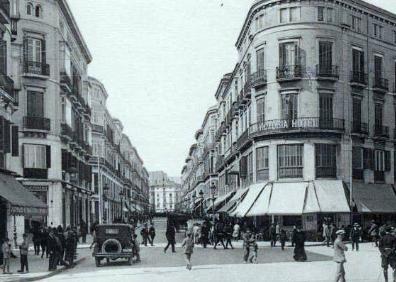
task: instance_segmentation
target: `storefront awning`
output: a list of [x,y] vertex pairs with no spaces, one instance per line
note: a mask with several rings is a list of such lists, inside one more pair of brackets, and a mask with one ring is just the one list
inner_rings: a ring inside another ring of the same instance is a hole
[[259,195],[266,185],[266,183],[261,183],[257,184],[254,184],[250,186],[249,185],[248,191],[244,198],[236,207],[230,214],[232,216],[241,217],[245,217],[248,212],[256,200]]
[[269,210],[269,204],[271,195],[272,187],[272,183],[268,183],[261,192],[258,196],[256,201],[255,201],[253,205],[246,215],[247,216],[260,216],[267,215]]
[[8,202],[9,206],[9,213],[12,215],[47,215],[47,205],[38,199],[33,193],[28,190],[11,175],[3,173],[0,173],[0,197],[4,198]]
[[304,206],[306,190],[309,183],[308,182],[304,182],[286,183],[279,182],[273,184],[270,198],[269,203],[268,211],[268,215],[302,215]]
[[[304,208],[304,213],[316,212],[329,213],[349,213],[350,209],[349,205],[344,188],[342,180],[317,180],[309,185],[307,193],[306,204]],[[310,205],[308,203],[317,200],[317,204]]]
[[217,212],[222,213],[226,213],[231,211],[238,203],[244,196],[248,191],[248,189],[240,189],[238,190],[237,190],[233,197]]
[[213,204],[208,206],[207,211],[208,212],[212,212],[213,207],[214,205],[214,210],[217,211],[217,209],[221,208],[225,203],[226,202],[230,200],[235,193],[234,191],[233,191],[221,196],[220,196],[215,200]]
[[380,184],[375,184],[353,183],[353,187],[352,191],[353,199],[358,211],[362,213],[396,213],[396,195],[393,189],[392,185]]

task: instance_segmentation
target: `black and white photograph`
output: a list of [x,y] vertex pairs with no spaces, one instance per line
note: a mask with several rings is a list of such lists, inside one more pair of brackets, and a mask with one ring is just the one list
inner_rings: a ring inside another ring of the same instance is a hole
[[0,281],[96,282],[125,281],[175,282],[198,281],[217,282],[396,282],[396,0],[0,0]]

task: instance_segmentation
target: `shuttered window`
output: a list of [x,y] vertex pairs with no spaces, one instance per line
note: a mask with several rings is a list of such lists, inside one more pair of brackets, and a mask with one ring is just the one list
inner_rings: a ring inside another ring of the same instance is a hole
[[326,41],[323,41],[319,42],[319,69],[320,73],[324,73],[325,74],[330,73],[332,65],[333,58],[332,51],[333,47],[333,43],[331,42]]
[[320,124],[321,128],[328,128],[332,129],[333,127],[333,98],[331,94],[321,93],[319,99],[319,110]]
[[298,115],[298,94],[294,93],[290,93],[292,94],[283,94],[281,95],[282,99],[282,119],[290,120],[297,119]]
[[257,66],[257,71],[264,71],[265,67],[265,65],[264,48],[262,48],[256,51],[256,57],[257,63],[256,68]]
[[11,131],[12,137],[12,149],[11,147],[12,156],[19,156],[19,130],[18,126],[13,125],[12,128],[12,133]]
[[261,147],[256,149],[256,177],[257,181],[263,181],[268,180],[269,176],[268,172],[269,166],[268,146],[264,146],[266,147]]
[[32,117],[44,117],[44,94],[40,92],[32,91],[28,91],[27,94],[27,116]]
[[258,99],[256,103],[257,111],[257,122],[264,122],[265,120],[265,97],[262,97]]
[[316,167],[316,176],[319,177],[336,177],[336,145],[330,144],[315,144]]
[[352,52],[352,62],[353,72],[358,73],[364,73],[364,66],[365,62],[364,57],[364,52],[360,50],[356,49],[353,49]]
[[278,178],[292,178],[303,177],[303,144],[297,144],[295,145],[282,145],[278,146]]
[[30,144],[25,144],[23,145],[24,151],[24,168],[46,169],[47,167],[47,150],[46,146],[42,145]]
[[374,56],[374,70],[375,80],[379,80],[382,79],[383,74],[383,58],[380,56]]

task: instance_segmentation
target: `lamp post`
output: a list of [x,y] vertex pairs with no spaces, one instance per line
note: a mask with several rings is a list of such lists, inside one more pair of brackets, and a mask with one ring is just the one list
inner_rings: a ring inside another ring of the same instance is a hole
[[215,222],[215,216],[214,203],[214,199],[216,190],[216,186],[215,185],[213,181],[210,187],[211,192],[212,208],[212,215],[213,225]]
[[194,194],[192,196],[193,202],[191,214],[192,216],[192,219],[194,214],[195,208],[195,203],[196,195],[194,191]]
[[123,200],[124,192],[122,189],[119,193],[119,194],[121,201],[121,221],[124,222],[124,214],[123,207],[124,209],[123,204]]
[[203,196],[204,194],[202,190],[200,190],[199,195],[199,197],[201,201],[201,205],[200,210],[201,210],[200,215],[202,219],[203,217],[203,198],[204,198]]
[[103,194],[102,196],[104,205],[103,206],[103,222],[105,223],[109,223],[107,222],[108,216],[107,209],[106,205],[108,204],[108,199],[107,199],[109,188],[107,184],[105,184],[103,188]]

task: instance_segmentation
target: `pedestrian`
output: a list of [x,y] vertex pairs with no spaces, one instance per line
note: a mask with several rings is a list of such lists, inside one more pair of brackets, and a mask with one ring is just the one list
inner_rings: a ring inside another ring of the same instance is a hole
[[55,229],[51,228],[49,230],[48,244],[47,248],[49,253],[49,265],[48,270],[51,271],[56,270],[57,262],[57,242],[54,230]]
[[10,271],[10,266],[11,250],[11,246],[8,238],[5,238],[3,243],[2,245],[3,263],[3,274],[12,274]]
[[80,234],[82,239],[82,243],[85,244],[86,242],[86,238],[88,231],[88,227],[84,220],[81,219],[80,228]]
[[142,245],[143,243],[146,247],[147,246],[149,233],[148,230],[147,223],[145,223],[142,228],[140,234],[142,237]]
[[275,247],[276,245],[276,240],[277,242],[276,235],[276,228],[274,223],[272,223],[269,230],[269,234],[271,242],[271,247]]
[[372,242],[374,243],[377,248],[378,246],[378,238],[379,228],[377,224],[376,225],[375,220],[372,220],[371,225],[369,229],[368,233],[371,238]]
[[345,270],[344,265],[346,261],[345,255],[345,251],[349,250],[348,249],[345,245],[343,241],[343,238],[345,234],[345,231],[341,229],[336,232],[337,237],[335,241],[334,242],[334,259],[333,259],[337,264],[337,269],[335,278],[335,282],[342,281],[340,282],[345,282]]
[[201,228],[201,243],[204,249],[205,248],[206,248],[208,243],[209,231],[208,225],[207,221],[204,221]]
[[352,252],[356,247],[356,251],[359,251],[359,242],[361,235],[361,231],[360,227],[358,223],[355,223],[353,227],[350,232],[350,238],[352,242]]
[[296,225],[293,226],[293,227],[291,239],[291,244],[292,242],[291,246],[294,247],[295,243],[295,241],[297,229]]
[[325,240],[327,247],[330,247],[331,239],[332,232],[330,224],[326,224],[325,223],[323,232],[325,239]]
[[215,224],[214,233],[214,249],[218,249],[217,248],[218,243],[221,243],[224,249],[226,249],[226,247],[224,243],[224,226],[222,222],[220,221],[219,221]]
[[60,224],[57,228],[57,232],[55,235],[56,240],[57,244],[57,253],[56,255],[58,262],[59,265],[64,265],[64,259],[66,247],[66,240],[65,238],[63,229],[61,225]]
[[258,248],[258,246],[255,235],[252,235],[251,239],[249,241],[250,254],[249,258],[249,262],[257,264]]
[[250,229],[247,229],[245,233],[243,235],[243,248],[244,252],[243,259],[245,263],[247,263],[250,256],[250,242],[252,238],[252,235]]
[[47,259],[49,255],[47,245],[48,247],[48,239],[49,233],[48,235],[48,230],[45,226],[44,228],[43,226],[41,234],[41,239],[40,243],[42,252],[41,258],[45,257],[44,256],[44,253],[46,253],[46,257]]
[[155,228],[153,223],[151,223],[150,226],[148,233],[149,233],[149,240],[152,247],[154,244],[154,239],[156,235]]
[[20,250],[20,261],[21,267],[19,271],[17,272],[24,273],[26,267],[26,273],[30,272],[29,271],[28,260],[28,251],[29,247],[28,238],[27,234],[23,234],[23,241],[21,245],[19,246]]
[[183,248],[184,246],[184,251],[185,259],[187,264],[186,268],[189,270],[192,270],[191,257],[193,253],[194,243],[191,232],[187,232],[187,237],[183,240],[182,245]]
[[228,245],[229,247],[230,245],[231,249],[235,249],[234,248],[231,241],[232,241],[233,235],[233,228],[231,224],[231,223],[227,224],[226,224],[224,228],[224,235],[226,240],[225,249],[228,249]]
[[285,230],[283,229],[281,229],[280,234],[280,238],[281,248],[283,252],[285,248],[285,243],[287,239],[287,235]]
[[384,277],[386,282],[388,282],[388,269],[390,265],[393,270],[393,281],[396,282],[396,238],[392,233],[391,235],[392,230],[389,226],[385,231],[385,235],[380,239],[379,244],[379,248],[381,255],[381,265],[383,269],[383,271]]
[[297,261],[305,261],[307,260],[307,256],[305,250],[305,239],[306,241],[305,233],[302,229],[301,227],[297,227],[296,233],[295,246],[294,250],[294,254],[293,258]]
[[33,241],[34,253],[36,255],[40,255],[40,248],[41,236],[40,227],[38,225],[34,225],[32,233],[33,234],[32,241]]
[[66,239],[65,248],[65,261],[67,261],[68,265],[68,266],[72,267],[74,263],[75,247],[75,235],[73,231],[69,225],[66,230],[65,241]]
[[140,252],[140,244],[137,234],[133,234],[133,255],[134,255],[136,259],[135,262],[139,263],[140,261],[141,263]]
[[236,222],[233,227],[233,234],[232,234],[234,241],[238,241],[240,236],[240,224],[239,226],[238,222]]
[[166,253],[166,252],[170,245],[172,248],[172,253],[176,253],[175,248],[175,237],[176,231],[174,226],[170,224],[168,224],[166,232],[167,243],[168,242],[166,247],[164,249],[164,253]]

